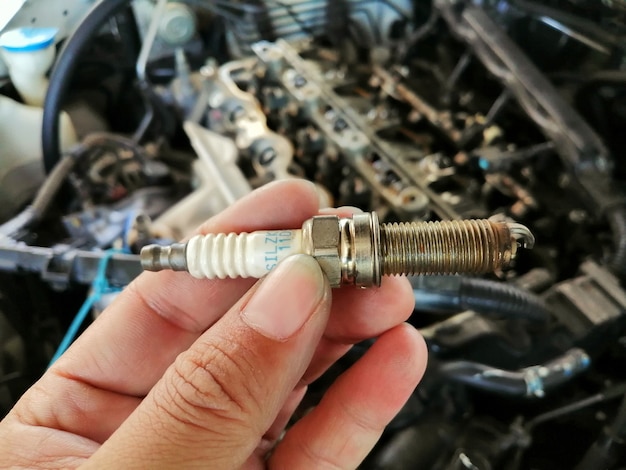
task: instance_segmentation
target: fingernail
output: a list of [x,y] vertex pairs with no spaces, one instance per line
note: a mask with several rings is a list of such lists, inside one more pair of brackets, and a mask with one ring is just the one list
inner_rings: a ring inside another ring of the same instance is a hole
[[294,335],[307,321],[324,296],[325,288],[325,280],[319,265],[312,257],[304,255],[295,255],[284,260],[262,281],[260,286],[245,306],[241,313],[242,320],[249,326],[264,336],[276,340],[283,341]]
[[325,208],[319,209],[318,213],[323,214],[331,214],[333,215],[338,213],[353,214],[358,214],[363,213],[363,210],[357,207],[351,206],[342,206],[338,208]]

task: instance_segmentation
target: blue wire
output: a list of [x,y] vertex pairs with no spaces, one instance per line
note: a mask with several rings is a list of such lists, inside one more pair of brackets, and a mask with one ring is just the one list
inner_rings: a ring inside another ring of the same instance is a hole
[[106,250],[98,265],[97,273],[92,283],[92,293],[88,296],[83,304],[74,318],[50,362],[48,368],[52,366],[58,359],[68,348],[73,341],[85,319],[96,302],[105,294],[118,292],[122,289],[110,286],[106,277],[106,272],[109,260],[116,253],[124,252],[123,250],[113,249]]
[[92,294],[85,300],[76,316],[74,318],[71,324],[47,367],[51,367],[66,350],[70,345],[75,337],[80,327],[89,313],[91,309],[97,300],[97,295]]

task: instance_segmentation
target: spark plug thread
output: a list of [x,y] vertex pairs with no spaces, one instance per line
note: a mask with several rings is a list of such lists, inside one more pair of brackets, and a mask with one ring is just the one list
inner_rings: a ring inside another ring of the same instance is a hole
[[380,235],[382,263],[382,275],[440,274],[453,273],[481,274],[494,271],[509,263],[515,255],[517,246],[510,234],[506,224],[492,222],[488,220],[463,220],[455,221],[380,224]]

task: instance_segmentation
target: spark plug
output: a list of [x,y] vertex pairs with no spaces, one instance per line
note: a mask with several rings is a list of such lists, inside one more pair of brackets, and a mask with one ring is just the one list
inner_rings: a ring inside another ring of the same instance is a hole
[[481,274],[506,268],[516,256],[518,246],[531,249],[535,241],[532,233],[523,225],[506,222],[495,222],[487,219],[431,222],[380,224],[375,212],[344,218],[332,215],[315,216],[304,222],[301,229],[261,231],[249,233],[212,234],[195,236],[185,243],[179,243],[168,246],[150,245],[141,249],[141,263],[144,270],[157,271],[165,269],[188,272],[196,278],[226,278],[247,277],[260,278],[269,272],[282,260],[293,254],[302,253],[313,256],[318,262],[328,278],[331,286],[352,285],[367,287],[380,284],[383,275],[444,274],[464,273],[469,274]]

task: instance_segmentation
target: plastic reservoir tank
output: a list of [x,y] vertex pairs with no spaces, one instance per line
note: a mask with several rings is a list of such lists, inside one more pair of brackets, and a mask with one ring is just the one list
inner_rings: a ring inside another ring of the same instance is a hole
[[[46,74],[54,62],[55,56],[54,40],[57,33],[56,28],[19,28],[0,34],[0,52],[8,67],[11,81],[25,103],[18,102],[0,94],[0,221],[5,219],[15,212],[30,199],[43,180],[41,131],[43,114],[43,104],[48,86]],[[70,118],[66,113],[62,113],[60,121],[60,137],[63,150],[67,150],[78,141]]]

